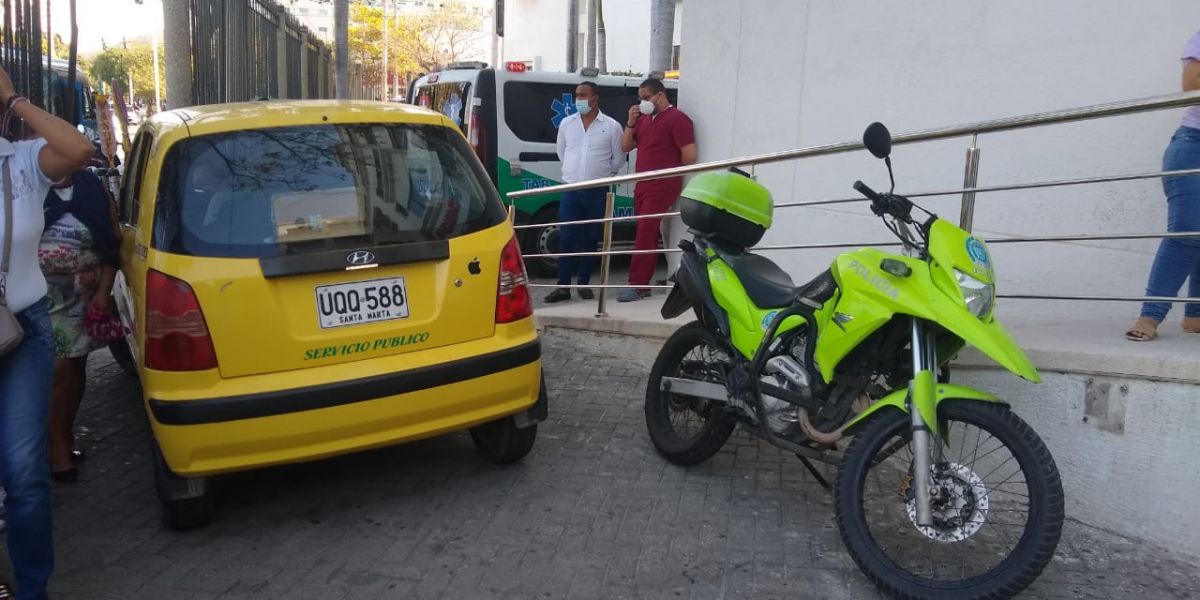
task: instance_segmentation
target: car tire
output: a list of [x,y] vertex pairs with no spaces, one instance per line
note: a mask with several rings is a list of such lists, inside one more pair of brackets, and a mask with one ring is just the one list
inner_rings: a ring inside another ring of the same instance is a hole
[[[160,501],[161,513],[161,523],[169,530],[182,531],[203,527],[210,523],[215,515],[215,506],[212,489],[207,479],[189,479],[181,477],[170,471],[165,462],[157,443],[151,440],[154,466],[156,489]],[[181,497],[171,492],[179,488],[202,488],[198,494],[188,497]]]
[[215,515],[215,508],[211,492],[200,497],[182,500],[162,501],[161,505],[162,523],[167,528],[174,531],[183,531],[200,528],[210,523]]
[[127,342],[123,337],[110,343],[108,346],[109,351],[115,361],[127,375],[137,377],[137,366]]
[[486,461],[496,464],[510,464],[520,460],[530,453],[535,442],[537,431],[536,422],[525,428],[518,428],[513,416],[509,416],[471,428],[470,433],[478,454]]

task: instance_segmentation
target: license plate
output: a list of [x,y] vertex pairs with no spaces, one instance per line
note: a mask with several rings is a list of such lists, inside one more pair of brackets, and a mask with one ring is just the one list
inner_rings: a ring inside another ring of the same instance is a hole
[[410,315],[404,277],[389,278],[315,287],[317,310],[320,327],[324,329],[406,318]]

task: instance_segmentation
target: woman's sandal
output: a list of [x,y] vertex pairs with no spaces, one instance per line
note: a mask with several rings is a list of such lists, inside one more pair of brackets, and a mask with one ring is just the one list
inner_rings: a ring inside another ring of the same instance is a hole
[[1187,333],[1200,334],[1200,317],[1184,317],[1182,321],[1182,330]]
[[1157,336],[1158,321],[1145,317],[1141,317],[1135,321],[1134,325],[1127,331],[1125,335],[1128,340],[1138,342],[1146,342],[1154,340]]

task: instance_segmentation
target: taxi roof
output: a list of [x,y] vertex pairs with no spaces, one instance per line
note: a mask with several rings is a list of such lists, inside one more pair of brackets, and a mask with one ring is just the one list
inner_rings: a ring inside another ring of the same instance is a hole
[[407,104],[344,100],[274,100],[186,107],[157,114],[150,121],[161,136],[176,134],[169,137],[219,133],[239,130],[327,123],[404,123],[454,126],[451,121],[439,113]]

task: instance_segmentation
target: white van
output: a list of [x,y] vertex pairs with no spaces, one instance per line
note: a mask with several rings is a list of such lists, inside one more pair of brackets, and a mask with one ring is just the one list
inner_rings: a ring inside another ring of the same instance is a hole
[[[574,89],[581,81],[593,81],[601,90],[601,111],[620,122],[626,119],[629,107],[638,103],[638,87],[645,78],[619,76],[548,72],[527,70],[525,63],[509,62],[504,70],[489,68],[481,63],[455,64],[443,71],[431,73],[413,82],[409,91],[409,102],[443,113],[460,125],[502,196],[512,191],[555,185],[562,182],[561,164],[556,153],[557,128],[562,119],[574,112]],[[516,219],[518,224],[558,222],[558,198],[556,194],[516,200]],[[522,230],[521,243],[524,254],[557,252],[557,230],[553,227]],[[615,210],[616,215],[632,215],[632,184],[618,186]],[[635,227],[633,220],[614,223],[614,241],[621,245],[632,245]],[[550,275],[555,262],[551,260],[530,260],[529,268]],[[664,82],[671,103],[676,103],[677,80],[668,79]],[[631,161],[621,172],[626,173],[632,169]]]

